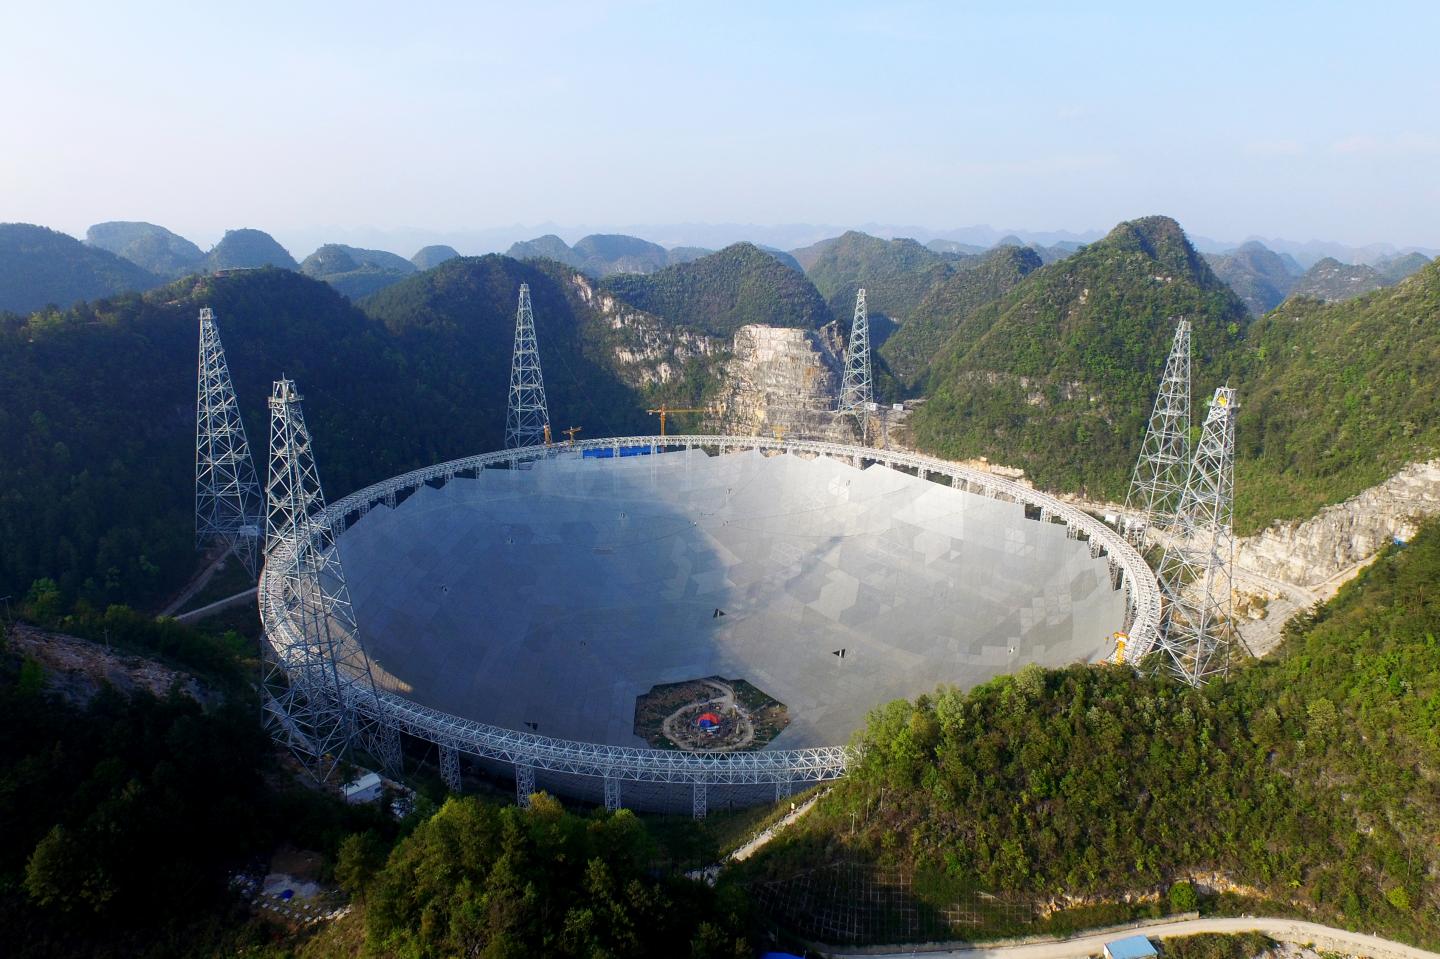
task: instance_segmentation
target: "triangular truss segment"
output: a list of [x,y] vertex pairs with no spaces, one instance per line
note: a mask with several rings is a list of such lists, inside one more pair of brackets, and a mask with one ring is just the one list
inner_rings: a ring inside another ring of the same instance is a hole
[[870,356],[870,343],[866,291],[862,288],[858,290],[847,350],[839,403],[839,412],[855,415],[860,430],[862,441],[868,443],[870,416],[875,407]]
[[200,310],[196,432],[196,548],[222,542],[254,576],[258,571],[259,541],[263,508],[259,483],[213,311],[207,307]]
[[1193,686],[1203,685],[1210,677],[1225,674],[1237,652],[1244,648],[1233,621],[1233,573],[1235,544],[1233,532],[1234,446],[1237,405],[1235,391],[1227,386],[1217,389],[1208,411],[1172,527],[1166,534],[1168,542],[1158,573],[1164,605],[1158,648],[1163,655],[1162,665]]
[[505,441],[505,449],[516,449],[548,443],[550,438],[550,425],[528,284],[521,284],[516,319]]
[[273,736],[287,745],[319,782],[326,782],[351,745],[360,745],[389,769],[399,768],[399,741],[392,728],[377,723],[380,711],[369,661],[360,644],[358,629],[332,529],[324,517],[325,503],[299,395],[292,380],[276,380],[269,403],[271,414],[271,443],[266,497],[267,501],[264,602],[278,602],[285,608],[272,618],[282,626],[266,638],[265,717]]
[[1125,534],[1136,546],[1143,547],[1147,529],[1169,530],[1173,527],[1185,486],[1190,462],[1190,415],[1191,329],[1189,321],[1183,318],[1178,321],[1172,344],[1125,503]]

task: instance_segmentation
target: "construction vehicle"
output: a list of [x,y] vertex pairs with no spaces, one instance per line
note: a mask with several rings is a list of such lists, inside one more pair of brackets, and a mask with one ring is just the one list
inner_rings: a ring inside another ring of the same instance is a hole
[[667,415],[681,413],[695,413],[716,414],[720,412],[717,408],[710,407],[702,408],[676,408],[661,404],[658,408],[648,409],[646,413],[660,416],[660,436],[665,438],[666,434]]
[[575,435],[583,429],[577,426],[573,426],[561,431],[567,436],[569,444],[573,446],[575,442]]

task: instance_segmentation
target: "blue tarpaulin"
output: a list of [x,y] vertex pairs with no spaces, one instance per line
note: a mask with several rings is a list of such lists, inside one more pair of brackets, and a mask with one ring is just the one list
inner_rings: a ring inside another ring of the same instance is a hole
[[[644,455],[652,454],[652,448],[648,446],[623,446],[618,448],[620,457]],[[616,455],[614,447],[609,448],[589,449],[584,449],[581,455],[585,458],[611,458]]]

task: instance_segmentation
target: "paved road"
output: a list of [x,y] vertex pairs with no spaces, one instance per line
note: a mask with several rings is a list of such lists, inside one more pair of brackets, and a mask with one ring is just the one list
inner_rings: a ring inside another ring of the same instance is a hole
[[879,954],[863,952],[831,952],[832,956],[866,956],[872,958],[919,956],[961,959],[1072,959],[1101,954],[1104,943],[1140,932],[1157,939],[1206,933],[1261,932],[1278,941],[1315,945],[1321,949],[1386,959],[1440,959],[1439,954],[1376,937],[1297,920],[1270,918],[1215,917],[1171,922],[1160,921],[1094,935],[1085,935],[1061,941],[961,948],[947,951],[924,951],[923,945],[912,950]]

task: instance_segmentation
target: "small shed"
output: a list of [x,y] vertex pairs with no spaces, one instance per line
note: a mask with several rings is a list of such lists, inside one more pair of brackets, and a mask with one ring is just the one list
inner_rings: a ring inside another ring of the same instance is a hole
[[1142,935],[1135,935],[1110,942],[1104,945],[1104,953],[1105,959],[1154,959],[1157,955],[1157,951],[1148,938]]
[[379,798],[383,790],[383,782],[381,776],[373,771],[342,787],[346,802],[350,804],[357,804],[375,801]]

